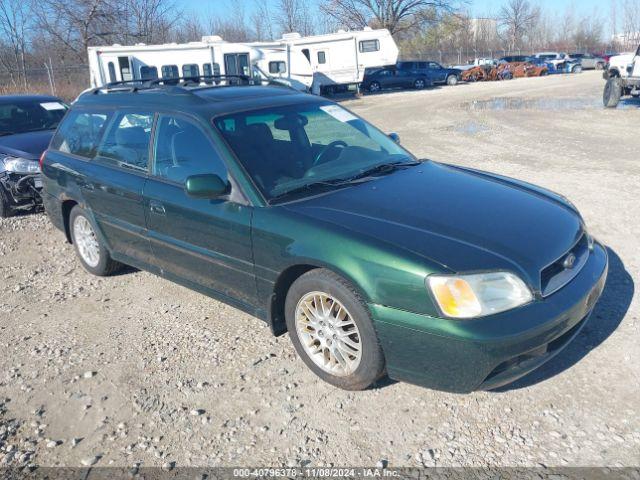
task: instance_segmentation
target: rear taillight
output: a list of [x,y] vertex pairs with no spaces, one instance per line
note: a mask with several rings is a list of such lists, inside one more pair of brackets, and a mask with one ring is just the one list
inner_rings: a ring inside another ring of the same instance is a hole
[[43,170],[43,166],[45,158],[46,153],[46,149],[41,155],[40,159],[39,160],[39,166],[41,173]]

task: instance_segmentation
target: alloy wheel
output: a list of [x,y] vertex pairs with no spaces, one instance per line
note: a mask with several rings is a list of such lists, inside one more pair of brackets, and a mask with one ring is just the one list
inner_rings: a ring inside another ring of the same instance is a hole
[[340,301],[331,295],[324,292],[315,291],[306,294],[298,302],[295,312],[295,318],[296,332],[307,355],[316,365],[326,372],[336,376],[347,376],[353,373],[358,367],[362,358],[362,346],[360,333],[356,324],[351,315]]
[[74,238],[80,255],[83,261],[92,268],[96,268],[100,261],[100,250],[97,238],[92,226],[86,217],[80,215],[75,218],[73,228]]

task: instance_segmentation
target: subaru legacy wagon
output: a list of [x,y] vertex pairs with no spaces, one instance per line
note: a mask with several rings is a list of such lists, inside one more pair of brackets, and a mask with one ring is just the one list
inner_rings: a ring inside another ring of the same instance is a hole
[[302,361],[323,380],[343,389],[364,389],[384,376],[446,391],[462,392],[496,388],[529,373],[562,350],[581,331],[602,291],[607,273],[607,250],[589,234],[575,206],[559,195],[524,182],[467,168],[418,159],[400,145],[398,135],[387,135],[337,103],[282,87],[219,80],[215,86],[184,79],[167,86],[158,81],[96,89],[81,95],[66,115],[41,162],[44,181],[44,202],[48,216],[74,246],[83,268],[96,275],[108,275],[124,264],[143,269],[232,305],[267,322],[273,335],[287,332]]

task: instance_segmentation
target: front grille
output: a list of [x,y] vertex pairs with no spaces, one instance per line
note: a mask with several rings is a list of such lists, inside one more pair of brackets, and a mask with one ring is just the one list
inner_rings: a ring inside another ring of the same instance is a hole
[[[543,297],[550,295],[561,288],[574,278],[580,271],[588,259],[589,253],[589,248],[587,235],[585,232],[572,248],[551,264],[543,269],[541,273],[541,290]],[[571,254],[575,257],[572,266],[569,267],[564,263]]]

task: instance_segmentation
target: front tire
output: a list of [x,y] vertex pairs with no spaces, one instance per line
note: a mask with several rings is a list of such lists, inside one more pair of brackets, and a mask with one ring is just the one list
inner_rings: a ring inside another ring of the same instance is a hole
[[330,271],[323,269],[315,269],[301,276],[291,286],[287,294],[285,305],[285,316],[290,338],[298,354],[306,365],[323,380],[337,387],[347,390],[362,390],[367,388],[383,374],[385,365],[384,356],[376,335],[368,308],[356,290],[346,280]]
[[76,205],[70,213],[69,222],[71,237],[76,253],[84,269],[97,276],[108,276],[117,271],[123,265],[118,262],[114,261],[96,233],[96,229],[90,217],[83,209]]
[[456,75],[449,75],[446,81],[447,85],[452,86],[453,86],[457,85],[458,81],[458,79]]
[[603,103],[606,108],[616,108],[620,100],[622,93],[622,88],[621,83],[619,78],[614,77],[608,79],[605,85],[603,96]]
[[380,92],[381,90],[381,86],[379,82],[374,81],[370,83],[368,87],[369,92],[374,93]]

